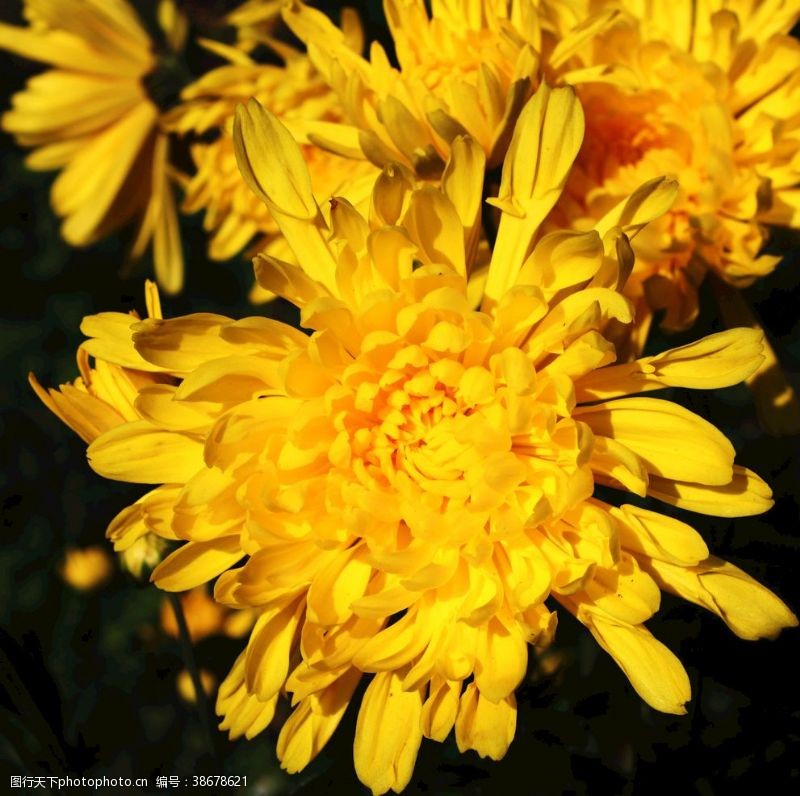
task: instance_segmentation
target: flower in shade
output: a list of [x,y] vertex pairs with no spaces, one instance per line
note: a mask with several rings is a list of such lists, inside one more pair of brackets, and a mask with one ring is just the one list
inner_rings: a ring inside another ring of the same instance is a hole
[[[126,0],[23,0],[28,27],[0,24],[0,48],[53,67],[29,80],[25,89],[12,97],[12,108],[2,116],[2,129],[12,134],[20,145],[33,150],[25,162],[33,170],[61,170],[52,187],[51,201],[56,214],[63,219],[61,230],[64,239],[73,246],[85,246],[136,220],[138,231],[130,255],[137,259],[152,243],[156,277],[167,292],[176,292],[181,288],[183,265],[176,211],[168,171],[169,140],[159,127],[159,110],[148,92],[148,83],[157,73],[158,63],[150,37]],[[161,3],[161,21],[174,27],[165,34],[175,41],[178,37],[170,35],[183,19],[169,0]]]
[[[337,97],[322,80],[306,56],[287,45],[271,42],[284,60],[284,65],[258,63],[240,50],[214,43],[209,45],[215,52],[229,60],[229,64],[212,70],[183,90],[180,104],[167,114],[166,125],[175,132],[193,137],[215,135],[212,141],[196,140],[190,148],[196,171],[186,183],[183,210],[187,212],[205,211],[204,225],[209,234],[209,255],[216,260],[226,260],[235,256],[255,238],[251,254],[269,247],[274,253],[291,257],[279,236],[279,229],[264,204],[254,196],[242,179],[237,166],[232,135],[234,111],[237,105],[253,97],[289,125],[300,142],[318,195],[328,197],[334,194],[347,196],[355,202],[366,200],[378,171],[369,163],[356,163],[319,149],[308,139],[304,127],[308,120],[330,124],[342,118]],[[349,45],[360,48],[361,32],[356,18],[348,14]],[[254,298],[267,298],[256,287]]]
[[[478,246],[485,149],[470,137],[454,138],[440,185],[418,184],[403,165],[387,165],[377,180],[366,215],[340,197],[319,208],[303,156],[290,131],[253,101],[239,112],[233,138],[243,175],[278,224],[298,264],[261,254],[255,266],[261,286],[297,304],[306,333],[264,317],[233,320],[209,313],[140,321],[115,313],[87,318],[85,351],[99,360],[150,372],[156,384],[141,387],[134,403],[139,418],[112,428],[89,445],[90,465],[104,477],[156,486],[137,505],[156,505],[155,522],[140,510],[117,522],[115,533],[136,533],[145,524],[184,542],[152,574],[161,589],[181,592],[218,577],[214,597],[225,606],[259,611],[249,642],[218,691],[217,708],[231,737],[253,737],[272,721],[281,694],[289,694],[294,710],[279,732],[278,755],[288,772],[304,769],[331,737],[362,679],[367,684],[358,711],[354,753],[356,774],[375,794],[406,787],[423,737],[442,741],[454,730],[458,748],[501,759],[516,733],[515,690],[526,673],[529,645],[547,646],[556,630],[557,610],[572,612],[619,665],[641,697],[657,710],[680,714],[690,696],[689,680],[677,657],[644,626],[658,609],[662,588],[715,612],[742,638],[772,637],[797,619],[777,597],[740,570],[711,556],[703,539],[688,523],[624,500],[625,492],[704,514],[730,517],[761,513],[772,505],[770,490],[756,474],[734,462],[733,446],[712,424],[677,404],[649,394],[664,387],[717,388],[743,380],[761,361],[762,335],[738,328],[644,359],[621,363],[603,333],[611,320],[630,325],[633,305],[620,291],[634,264],[628,239],[671,207],[677,188],[669,179],[646,182],[585,232],[539,230],[559,196],[584,135],[583,114],[572,90],[541,87],[519,115],[494,203],[502,213],[487,270],[479,269]],[[598,484],[616,490],[621,499],[608,502],[594,494]]]
[[579,15],[566,4],[548,7],[530,0],[435,0],[431,5],[419,0],[384,0],[384,8],[399,66],[394,67],[378,41],[370,44],[369,58],[363,58],[348,45],[345,31],[337,29],[325,15],[296,0],[284,4],[283,17],[294,33],[308,45],[312,61],[340,99],[345,115],[344,124],[316,129],[316,142],[347,157],[365,158],[380,166],[394,162],[402,163],[426,179],[440,176],[454,138],[468,134],[485,152],[490,169],[502,163],[518,114],[544,74],[571,82],[611,76],[611,71],[603,65],[587,70],[571,70],[568,63],[575,49],[612,23],[617,13],[614,9]]
[[[613,8],[621,12],[612,24],[573,52],[573,67],[589,69],[599,64],[612,64],[625,81],[582,83],[577,89],[586,114],[587,134],[554,224],[590,225],[644,181],[667,173],[676,177],[681,187],[673,208],[635,240],[636,266],[626,290],[638,308],[632,349],[642,349],[654,312],[663,311],[662,325],[669,330],[686,329],[698,316],[698,290],[707,273],[736,288],[746,287],[774,268],[781,258],[763,252],[772,225],[800,227],[800,128],[797,123],[800,94],[800,43],[789,35],[800,14],[800,5],[784,1],[730,3],[719,0],[700,5],[690,2],[604,2],[584,3],[583,13]],[[768,427],[800,427],[800,415],[787,382],[779,377],[774,355],[769,351],[763,368],[750,378],[763,382],[768,410],[761,412]],[[755,323],[753,317],[739,311],[734,322]]]
[[106,550],[99,546],[90,546],[83,548],[71,548],[67,550],[59,570],[63,580],[73,588],[79,591],[89,591],[102,585],[110,579],[113,573],[113,566],[111,558]]

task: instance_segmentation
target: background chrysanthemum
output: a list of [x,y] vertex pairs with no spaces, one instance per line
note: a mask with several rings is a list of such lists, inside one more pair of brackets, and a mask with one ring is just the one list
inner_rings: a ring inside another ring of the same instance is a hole
[[[286,123],[292,125],[294,134],[300,142],[317,190],[321,196],[346,195],[356,202],[367,198],[377,171],[370,163],[356,163],[315,147],[306,134],[306,122],[330,124],[341,120],[342,112],[338,98],[322,80],[305,54],[268,38],[270,45],[284,61],[282,65],[258,62],[240,50],[216,44],[212,48],[230,62],[215,69],[184,89],[181,95],[182,102],[169,113],[165,121],[168,128],[192,140],[191,151],[195,169],[186,182],[183,210],[189,213],[204,210],[204,226],[209,234],[209,256],[215,260],[229,260],[250,243],[249,256],[268,248],[277,256],[291,257],[268,210],[248,188],[237,167],[232,138],[233,116],[236,105],[255,97]],[[357,18],[349,14],[349,45],[358,51],[363,45],[362,32]],[[256,286],[252,295],[257,300],[270,297]]]
[[501,166],[519,112],[544,75],[561,74],[566,83],[609,75],[611,70],[604,66],[572,72],[565,68],[574,50],[613,22],[616,12],[611,9],[594,14],[573,10],[566,4],[548,6],[528,0],[477,1],[435,0],[430,7],[421,0],[387,0],[383,4],[398,65],[391,64],[384,48],[377,42],[371,43],[367,58],[349,48],[345,34],[318,11],[299,1],[286,4],[283,10],[284,20],[311,49],[311,60],[340,99],[345,117],[341,126],[318,129],[317,142],[346,157],[365,158],[380,166],[393,162],[405,164],[425,179],[440,177],[451,143],[457,136],[468,135],[484,150],[490,169]]
[[[677,177],[681,190],[672,210],[635,242],[637,264],[627,292],[637,303],[637,326],[632,348],[642,350],[654,313],[660,313],[662,326],[673,331],[691,326],[699,312],[699,289],[708,273],[736,288],[744,288],[771,271],[782,257],[764,249],[775,226],[798,228],[798,188],[800,45],[789,34],[800,13],[796,3],[754,1],[742,3],[586,3],[581,8],[584,15],[612,8],[620,11],[613,24],[573,52],[573,62],[586,68],[612,63],[625,81],[584,83],[578,89],[587,117],[587,135],[555,223],[580,225],[600,216],[644,180],[668,173]],[[762,424],[771,431],[800,429],[800,408],[771,351],[768,360],[755,376],[762,402]],[[720,310],[726,322],[758,324],[742,302],[721,285]]]
[[[54,67],[28,81],[26,88],[12,97],[12,109],[2,116],[2,129],[13,134],[20,145],[35,149],[25,162],[35,170],[61,170],[52,187],[51,197],[54,210],[63,219],[62,234],[71,245],[85,246],[135,220],[139,229],[130,254],[135,260],[152,243],[157,278],[168,293],[181,289],[183,264],[172,186],[168,174],[169,142],[159,125],[159,110],[149,94],[146,82],[158,65],[152,41],[127,0],[24,0],[28,28],[0,25],[1,48]],[[166,13],[161,19],[170,26],[167,36],[181,23],[177,15]],[[171,1],[161,4],[171,10]]]

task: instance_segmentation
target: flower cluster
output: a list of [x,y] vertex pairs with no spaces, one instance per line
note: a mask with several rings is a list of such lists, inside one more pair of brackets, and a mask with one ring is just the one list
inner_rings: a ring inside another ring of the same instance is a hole
[[[732,444],[711,422],[654,392],[665,388],[720,389],[751,378],[775,359],[759,328],[731,328],[675,348],[641,356],[654,311],[665,310],[664,325],[683,329],[697,314],[696,289],[705,272],[740,287],[776,266],[776,258],[762,254],[767,224],[797,225],[799,47],[786,34],[797,17],[787,2],[712,3],[675,25],[675,4],[500,0],[385,0],[397,63],[375,42],[363,58],[361,27],[349,12],[340,26],[296,0],[283,4],[283,19],[308,49],[304,53],[276,39],[277,3],[250,0],[228,18],[238,28],[236,44],[203,43],[228,62],[183,88],[176,105],[155,115],[140,85],[155,66],[146,58],[128,73],[158,139],[190,140],[195,174],[180,176],[186,211],[204,210],[211,257],[226,260],[247,246],[254,256],[255,298],[280,297],[300,310],[300,329],[262,315],[238,319],[205,312],[164,319],[155,285],[146,283],[147,317],[107,311],[84,319],[78,381],[49,391],[31,381],[44,403],[87,442],[89,464],[101,476],[151,487],[112,521],[107,534],[117,551],[156,566],[151,578],[162,591],[192,593],[216,631],[231,609],[248,641],[218,690],[217,710],[230,737],[253,737],[274,721],[281,698],[294,708],[280,730],[277,755],[289,773],[302,770],[328,742],[352,700],[359,703],[354,748],[355,772],[376,795],[408,785],[422,737],[441,742],[454,731],[458,748],[499,760],[516,734],[516,690],[527,673],[529,651],[552,644],[560,612],[576,616],[650,707],[679,715],[692,694],[684,666],[646,627],[667,591],[715,613],[742,639],[772,637],[798,620],[779,598],[737,567],[714,556],[697,530],[658,505],[729,519],[762,513],[772,506],[770,487],[736,458]],[[88,25],[103,17],[134,30],[127,4],[98,2],[75,14],[93,48],[112,30]],[[168,222],[177,246],[164,153],[159,203],[144,210],[144,229]],[[88,127],[49,165],[67,165],[57,186],[96,145]],[[77,218],[85,216],[81,187],[70,195]],[[54,151],[45,134],[20,141]],[[281,64],[258,62],[265,44]],[[213,581],[215,609],[200,590]],[[59,33],[54,45],[79,46]],[[112,158],[122,180],[125,159]]]
[[[215,58],[227,62],[194,79],[183,56],[189,21],[174,0],[159,0],[156,31],[148,32],[127,0],[65,0],[56,4],[45,0],[24,0],[27,29],[0,23],[0,48],[55,68],[31,79],[25,89],[12,98],[12,109],[2,117],[2,128],[15,136],[19,145],[35,148],[26,165],[35,170],[62,170],[52,187],[52,207],[63,220],[62,235],[73,246],[86,246],[135,221],[138,228],[129,255],[135,261],[152,245],[156,280],[167,293],[179,293],[183,284],[184,257],[175,198],[176,186],[183,188],[183,212],[205,211],[209,256],[216,261],[231,259],[256,237],[253,253],[270,243],[280,251],[276,227],[263,206],[252,198],[239,177],[230,139],[235,105],[254,96],[273,112],[290,123],[310,163],[321,195],[340,193],[365,199],[377,170],[367,164],[355,166],[312,145],[306,129],[310,122],[329,124],[342,120],[340,105],[304,54],[268,35],[279,18],[281,2],[246,2],[223,20],[237,32],[235,46],[201,37],[197,41]],[[346,45],[360,49],[363,39],[358,18],[345,10],[342,23]],[[248,52],[264,43],[285,62],[277,66],[271,58],[253,59]],[[188,147],[195,173],[183,173],[183,149]],[[269,298],[255,287],[254,300]]]

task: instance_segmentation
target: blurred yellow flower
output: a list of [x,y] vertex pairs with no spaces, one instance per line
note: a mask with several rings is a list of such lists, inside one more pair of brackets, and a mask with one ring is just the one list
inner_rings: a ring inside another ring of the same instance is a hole
[[[190,590],[180,596],[181,605],[191,640],[197,642],[211,635],[224,635],[235,638],[245,635],[250,631],[255,620],[255,611],[234,611],[216,602],[209,594],[204,585]],[[178,638],[179,630],[174,611],[168,600],[163,601],[161,611],[161,626],[168,635]]]
[[340,98],[347,123],[315,129],[317,142],[345,156],[365,158],[380,166],[399,161],[424,178],[436,178],[442,173],[453,139],[468,134],[484,151],[490,169],[501,165],[519,112],[544,75],[568,82],[611,77],[611,70],[602,65],[589,70],[570,70],[567,65],[575,49],[611,24],[617,12],[612,10],[580,15],[566,3],[546,5],[532,0],[432,0],[387,0],[383,3],[399,66],[393,67],[380,43],[372,42],[367,60],[349,46],[344,30],[337,29],[325,15],[296,0],[284,4],[283,17],[294,33],[307,44],[314,65]]
[[[197,702],[197,695],[191,675],[188,670],[183,669],[178,675],[176,682],[176,688],[181,698],[188,703],[193,704]],[[212,673],[202,668],[199,672],[200,681],[203,689],[208,696],[212,695],[216,686],[216,679]]]
[[[334,194],[346,196],[356,203],[367,199],[378,170],[369,163],[356,163],[315,147],[306,134],[306,122],[317,122],[327,125],[342,119],[338,98],[321,79],[306,55],[287,46],[272,42],[285,62],[283,66],[258,63],[239,50],[214,43],[206,43],[214,52],[229,60],[230,64],[214,69],[183,90],[180,103],[165,118],[168,128],[183,135],[199,136],[213,132],[216,137],[211,142],[199,140],[192,144],[191,151],[196,171],[185,184],[186,194],[182,209],[186,212],[205,211],[204,225],[209,234],[209,256],[216,260],[226,260],[235,256],[255,238],[250,255],[265,249],[283,257],[291,257],[267,208],[246,186],[237,166],[232,137],[233,117],[236,106],[254,97],[289,126],[300,143],[318,195],[328,197]],[[350,15],[348,44],[360,48],[361,34],[357,21]],[[269,297],[256,287],[252,297],[260,301]]]
[[[168,139],[159,126],[159,109],[148,94],[148,81],[152,80],[158,65],[150,38],[126,0],[24,0],[24,12],[30,26],[21,28],[0,23],[0,48],[54,67],[30,79],[25,89],[12,97],[12,109],[2,116],[2,129],[14,135],[20,145],[34,149],[25,162],[33,170],[62,170],[52,186],[51,201],[56,214],[63,219],[62,236],[73,246],[86,246],[136,219],[140,226],[130,254],[137,259],[152,242],[156,275],[163,288],[171,294],[181,289],[183,266],[177,218],[168,171]],[[178,26],[183,18],[178,13],[161,12],[161,20]],[[162,4],[163,10],[171,7],[171,1]]]
[[102,585],[110,579],[113,573],[113,563],[109,554],[100,546],[90,546],[85,548],[72,548],[67,550],[63,561],[60,567],[60,573],[63,580],[74,589],[81,591],[89,591]]
[[617,662],[642,698],[658,710],[682,714],[691,689],[682,664],[645,627],[666,588],[715,612],[742,638],[773,636],[797,619],[777,597],[736,568],[712,558],[702,538],[682,521],[625,503],[616,507],[593,496],[598,483],[706,514],[732,517],[759,513],[771,507],[770,490],[756,474],[736,464],[731,443],[706,420],[669,401],[633,395],[671,386],[714,390],[748,377],[761,361],[762,334],[734,329],[652,357],[620,363],[603,333],[610,320],[630,325],[633,305],[619,292],[633,266],[629,238],[670,208],[678,187],[663,178],[645,183],[586,232],[558,231],[539,237],[540,226],[559,197],[583,138],[583,115],[572,91],[542,86],[521,112],[495,200],[502,217],[487,268],[477,245],[485,160],[483,147],[468,137],[454,138],[440,187],[417,183],[403,166],[387,166],[377,180],[366,216],[337,196],[323,213],[314,197],[304,156],[289,130],[254,102],[239,112],[233,138],[245,178],[278,224],[300,265],[261,254],[255,264],[261,286],[297,304],[309,335],[261,316],[236,321],[209,313],[141,321],[113,312],[86,319],[88,354],[118,366],[147,369],[158,382],[141,388],[134,402],[140,417],[108,430],[88,447],[91,466],[104,477],[158,486],[115,522],[115,534],[137,533],[150,522],[185,542],[152,575],[165,591],[185,591],[219,576],[214,596],[221,604],[260,613],[248,643],[219,689],[217,706],[230,737],[253,737],[272,721],[280,692],[290,692],[295,711],[281,729],[277,754],[290,773],[305,768],[333,734],[363,674],[372,675],[359,710],[354,750],[357,775],[375,794],[406,787],[423,736],[441,741],[454,729],[459,748],[500,759],[515,735],[515,689],[526,672],[528,644],[547,646],[557,626],[548,597],[575,615]]
[[624,8],[613,27],[600,34],[574,55],[585,66],[612,60],[631,75],[628,85],[584,84],[578,89],[587,117],[587,136],[566,191],[576,204],[566,203],[564,217],[575,217],[580,209],[598,218],[644,180],[665,174],[676,175],[681,189],[671,212],[636,240],[637,264],[631,284],[647,309],[665,309],[664,325],[671,329],[685,328],[697,317],[697,287],[708,269],[741,288],[772,269],[780,258],[760,254],[766,239],[765,223],[797,226],[800,221],[800,134],[797,100],[800,95],[800,44],[788,35],[800,12],[798,4],[752,0],[734,4],[716,0],[696,10],[691,2],[587,2],[588,8]]
[[[594,0],[580,4],[584,15],[612,9],[621,11],[615,22],[573,53],[574,67],[588,69],[610,62],[626,81],[582,83],[577,89],[587,118],[587,136],[552,224],[587,228],[644,181],[667,173],[677,178],[681,188],[672,210],[651,226],[635,241],[636,266],[625,292],[635,301],[637,321],[631,347],[634,353],[642,350],[654,312],[663,311],[662,325],[669,330],[687,329],[698,317],[698,290],[708,272],[739,289],[773,270],[781,258],[763,252],[771,225],[800,227],[800,44],[788,34],[800,15],[798,3],[755,0],[734,3],[718,0],[699,5],[689,0]],[[750,378],[763,386],[756,394],[764,427],[773,432],[800,430],[800,409],[770,350],[763,368]],[[738,313],[737,324],[755,324],[754,318]],[[544,6],[560,7],[560,2],[544,0]]]
[[[194,643],[210,635],[218,634],[221,630],[226,609],[214,601],[209,595],[205,587],[198,587],[187,592],[179,597],[185,617],[190,638]],[[173,609],[168,600],[163,600],[161,614],[161,624],[165,633],[178,638],[179,630]]]

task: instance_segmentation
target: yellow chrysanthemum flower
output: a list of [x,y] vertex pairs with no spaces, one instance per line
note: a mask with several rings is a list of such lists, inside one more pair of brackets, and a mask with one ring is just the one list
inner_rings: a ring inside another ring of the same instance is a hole
[[[194,143],[191,150],[196,170],[185,185],[184,212],[205,211],[204,225],[210,235],[209,254],[214,260],[226,260],[236,255],[256,237],[252,253],[266,249],[282,257],[291,256],[279,235],[279,229],[263,202],[254,196],[242,179],[236,163],[232,134],[234,112],[237,105],[254,97],[291,127],[303,150],[318,195],[328,197],[334,194],[346,196],[355,202],[366,200],[378,171],[369,163],[355,163],[317,148],[307,137],[304,128],[307,120],[329,124],[342,119],[338,99],[322,80],[305,55],[287,46],[273,43],[285,61],[285,66],[258,63],[240,51],[217,44],[208,44],[216,53],[228,59],[230,64],[211,71],[181,92],[182,103],[167,115],[168,127],[183,135],[203,135],[212,131],[217,135],[214,141]],[[361,37],[357,19],[347,14],[351,21],[346,27],[350,34],[348,40],[353,47],[360,47]],[[268,298],[256,286],[253,299]]]
[[294,0],[284,5],[283,18],[308,47],[313,63],[340,98],[347,124],[317,130],[316,141],[347,157],[365,158],[380,166],[394,162],[405,164],[424,178],[441,176],[453,139],[467,134],[483,148],[490,169],[501,164],[519,113],[544,74],[568,82],[611,77],[611,71],[604,66],[578,71],[568,69],[573,50],[611,24],[617,13],[612,10],[593,15],[578,15],[566,4],[545,9],[537,0],[432,0],[429,13],[425,0],[384,0],[383,4],[399,65],[393,68],[385,51],[377,42],[372,42],[367,60],[347,46],[345,32],[336,28],[324,14]]
[[[62,170],[52,186],[51,199],[55,212],[63,219],[62,235],[70,245],[85,246],[136,219],[140,224],[131,255],[137,259],[152,242],[156,275],[163,288],[172,294],[181,288],[183,265],[176,211],[168,171],[168,139],[159,126],[159,110],[148,94],[147,84],[158,64],[150,38],[126,0],[24,0],[24,12],[30,26],[21,28],[0,23],[0,48],[54,67],[29,80],[25,90],[14,95],[11,109],[2,116],[2,129],[14,135],[20,145],[34,149],[25,162],[34,170]],[[170,13],[171,0],[162,1],[161,20],[179,28],[182,17],[176,12]]]
[[[670,330],[685,329],[698,317],[698,288],[708,272],[735,287],[745,287],[774,268],[781,258],[763,253],[770,225],[800,227],[800,43],[788,35],[800,14],[799,4],[780,0],[713,1],[703,4],[649,0],[594,0],[583,4],[582,14],[619,9],[615,23],[572,53],[576,66],[588,69],[607,62],[629,77],[624,83],[582,83],[577,90],[586,112],[587,134],[554,226],[591,224],[644,181],[663,174],[675,175],[681,188],[672,210],[635,240],[636,266],[626,292],[638,305],[634,349],[642,349],[654,311],[664,311],[663,326]],[[800,417],[790,386],[781,379],[774,354],[770,350],[767,365],[753,376],[767,387],[760,413],[768,429],[800,427]],[[737,323],[753,323],[755,319],[739,312]]]
[[732,445],[713,425],[674,403],[637,394],[669,386],[717,388],[743,380],[761,361],[762,335],[746,328],[724,332],[656,356],[620,364],[603,333],[609,321],[632,323],[632,303],[619,292],[633,265],[628,238],[669,209],[677,187],[667,179],[647,182],[586,232],[560,231],[540,237],[539,229],[562,190],[583,137],[583,115],[572,91],[542,86],[521,113],[501,177],[499,231],[486,273],[479,270],[478,236],[485,157],[482,145],[464,136],[454,139],[440,186],[418,184],[402,165],[387,166],[377,180],[366,216],[339,197],[320,210],[302,153],[290,132],[254,102],[239,113],[234,139],[243,174],[281,228],[299,266],[262,254],[255,264],[261,285],[297,304],[309,335],[261,316],[237,321],[211,314],[139,321],[114,313],[87,318],[84,350],[99,361],[154,374],[133,402],[139,418],[108,430],[88,447],[91,467],[107,478],[158,485],[137,503],[159,509],[132,512],[113,526],[119,535],[153,532],[186,541],[153,572],[157,586],[181,592],[218,577],[214,597],[224,605],[260,612],[249,642],[218,691],[218,709],[231,736],[253,736],[270,724],[281,692],[289,693],[295,709],[279,733],[278,754],[288,772],[302,770],[332,736],[362,676],[370,678],[359,709],[354,750],[357,775],[375,794],[406,787],[423,736],[441,741],[454,729],[459,748],[500,759],[515,735],[515,690],[526,672],[528,644],[547,645],[556,627],[555,603],[574,614],[623,670],[640,696],[658,710],[682,714],[691,689],[681,663],[645,627],[665,588],[715,612],[742,638],[772,636],[797,620],[778,598],[737,568],[711,557],[703,540],[688,524],[631,504],[612,505],[593,496],[597,483],[714,516],[745,516],[770,508],[770,490],[755,474],[735,463]]

